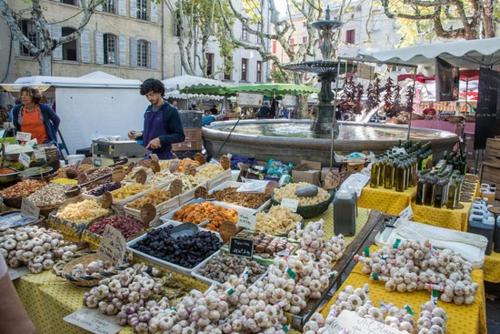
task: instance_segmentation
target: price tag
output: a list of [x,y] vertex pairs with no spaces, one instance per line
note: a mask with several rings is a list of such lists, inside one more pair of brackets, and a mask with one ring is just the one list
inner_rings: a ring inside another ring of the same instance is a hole
[[401,211],[400,215],[399,213],[399,217],[401,220],[405,220],[407,221],[411,219],[413,215],[413,211],[412,210],[411,203],[408,207]]
[[27,267],[23,266],[24,267],[13,268],[9,268],[8,272],[10,277],[10,280],[13,281],[24,276],[29,273],[29,271]]
[[239,212],[238,215],[238,226],[249,230],[253,231],[255,230],[256,222],[256,215],[251,212]]
[[19,154],[19,161],[24,167],[29,168],[31,160],[30,156],[27,153],[23,152]]
[[26,217],[32,217],[36,219],[38,219],[39,218],[40,210],[30,199],[29,201],[26,197],[22,199],[21,210],[21,215],[22,215]]
[[45,150],[46,149],[42,148],[34,151],[34,155],[36,159],[47,160],[46,153],[45,155]]
[[289,208],[291,211],[296,212],[299,204],[299,201],[295,199],[288,198],[284,198],[283,200],[282,198],[281,205],[282,207]]
[[122,328],[116,321],[116,317],[106,316],[100,313],[98,310],[94,309],[82,308],[71,314],[62,319],[67,322],[90,332],[96,334],[114,334],[119,332]]
[[231,237],[229,249],[230,254],[232,254],[237,256],[250,257],[250,259],[253,255],[254,245],[254,241],[250,239]]
[[25,142],[29,142],[27,141],[31,140],[31,133],[24,132],[20,132],[20,131],[16,133],[16,140],[18,141]]
[[120,231],[110,225],[106,225],[104,232],[97,254],[101,257],[108,259],[114,266],[122,264],[126,249],[126,241]]

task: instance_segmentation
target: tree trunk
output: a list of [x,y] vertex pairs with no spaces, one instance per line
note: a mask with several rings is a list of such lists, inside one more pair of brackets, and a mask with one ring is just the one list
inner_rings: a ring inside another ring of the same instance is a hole
[[39,74],[43,76],[52,76],[52,62],[51,55],[43,55],[43,54],[38,57],[39,69]]
[[493,16],[494,15],[493,0],[484,0],[483,5],[483,21],[484,37],[487,38],[495,37],[495,26]]

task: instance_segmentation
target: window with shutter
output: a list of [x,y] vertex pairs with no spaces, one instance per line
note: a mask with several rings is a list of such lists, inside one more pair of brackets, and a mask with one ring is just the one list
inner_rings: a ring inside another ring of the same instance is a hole
[[[76,61],[78,60],[77,51],[77,40],[75,39],[62,45],[62,58],[63,60]],[[76,29],[69,27],[62,27],[62,36],[66,36],[71,34],[76,31]]]
[[116,64],[117,62],[117,39],[115,35],[111,34],[105,34],[104,33],[103,38],[104,64]]
[[118,0],[118,14],[122,16],[126,16],[127,14],[127,5],[126,0]]
[[83,29],[81,32],[80,39],[80,58],[83,63],[90,63],[91,61],[90,48],[90,33],[87,29]]
[[135,67],[137,67],[137,40],[134,38],[130,38],[130,42],[129,46],[130,50],[130,66]]
[[262,61],[257,61],[256,66],[256,82],[262,82]]
[[103,33],[98,31],[97,30],[94,34],[95,50],[96,64],[103,64],[104,62],[104,51],[103,44],[104,46],[103,37]]
[[102,11],[114,14],[116,14],[116,5],[115,0],[104,0],[102,3]]
[[138,40],[137,43],[137,66],[139,67],[143,67],[147,68],[150,67],[150,44],[148,41],[144,40]]
[[119,54],[119,64],[123,66],[125,66],[129,63],[127,61],[126,42],[126,38],[124,35],[120,35],[119,38],[119,44],[118,48]]
[[137,19],[144,20],[148,21],[150,19],[149,12],[149,6],[148,4],[150,0],[136,0],[136,11],[137,9],[136,17]]
[[247,81],[248,79],[248,59],[246,58],[242,58],[241,61],[241,81]]
[[[51,37],[56,40],[59,40],[61,36],[62,30],[60,26],[56,25],[51,25],[50,27]],[[57,48],[52,51],[52,55],[55,60],[61,60],[62,58],[62,46],[58,46]]]
[[346,33],[345,42],[348,44],[355,44],[355,29],[349,29],[351,30],[347,30]]
[[78,6],[78,0],[60,0],[60,3],[67,4],[71,5]]
[[[39,39],[34,22],[30,20],[22,20],[19,24],[21,29],[23,33],[30,41],[33,44],[37,47],[39,46]],[[25,56],[33,56],[33,54],[24,46],[20,42],[20,55]]]

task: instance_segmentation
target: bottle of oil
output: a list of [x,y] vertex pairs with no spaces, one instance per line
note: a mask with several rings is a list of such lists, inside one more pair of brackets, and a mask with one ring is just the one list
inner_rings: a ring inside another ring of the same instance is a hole
[[380,161],[381,160],[377,159],[372,163],[371,170],[371,172],[370,187],[375,188],[377,188],[379,184],[380,172]]
[[420,205],[424,204],[425,193],[427,180],[428,175],[428,171],[427,170],[423,170],[420,175],[417,184],[416,204]]
[[459,193],[458,192],[459,188],[458,181],[457,177],[455,175],[451,177],[450,182],[448,188],[448,193],[446,203],[446,207],[449,209],[454,209],[458,203],[458,197]]
[[397,192],[402,192],[404,191],[405,181],[405,168],[404,161],[396,161],[394,165],[395,173],[395,183],[394,181],[395,188]]
[[429,206],[433,204],[433,191],[434,185],[437,181],[437,178],[434,171],[431,171],[428,177],[424,186],[424,205],[428,205]]
[[387,189],[391,189],[393,188],[394,178],[394,169],[392,156],[388,156],[388,157],[385,164],[384,171],[384,188]]
[[437,208],[441,208],[444,204],[446,202],[445,195],[445,188],[448,181],[447,176],[443,174],[439,174],[436,182],[433,187],[433,206]]

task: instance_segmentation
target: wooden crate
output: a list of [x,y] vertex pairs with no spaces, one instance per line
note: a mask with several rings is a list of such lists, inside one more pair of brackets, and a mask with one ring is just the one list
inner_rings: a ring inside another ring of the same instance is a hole
[[198,128],[184,128],[185,137],[185,141],[181,143],[173,144],[172,147],[172,151],[198,151],[202,149],[202,130]]

